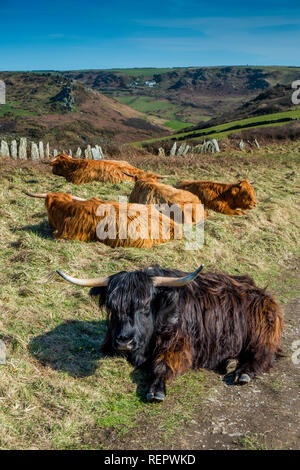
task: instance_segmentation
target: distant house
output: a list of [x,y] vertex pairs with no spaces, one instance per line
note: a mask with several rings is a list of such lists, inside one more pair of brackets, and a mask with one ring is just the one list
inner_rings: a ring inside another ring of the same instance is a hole
[[146,86],[151,87],[155,86],[157,83],[156,81],[146,81],[145,84]]

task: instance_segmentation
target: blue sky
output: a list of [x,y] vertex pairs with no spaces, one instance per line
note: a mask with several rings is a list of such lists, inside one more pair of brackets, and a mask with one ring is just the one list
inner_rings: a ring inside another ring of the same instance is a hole
[[44,70],[49,69],[68,70],[73,69],[153,66],[154,67],[232,65],[300,65],[300,2],[291,0],[252,0],[248,2],[237,1],[155,0],[144,1],[102,0],[51,0],[0,0],[0,70]]

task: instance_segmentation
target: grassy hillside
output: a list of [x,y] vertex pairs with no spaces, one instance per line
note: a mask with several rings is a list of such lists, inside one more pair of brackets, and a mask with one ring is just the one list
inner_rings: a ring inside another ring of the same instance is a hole
[[60,149],[65,147],[75,149],[79,145],[108,143],[114,140],[114,142],[123,143],[135,140],[137,136],[141,138],[154,135],[165,135],[169,130],[163,127],[159,119],[149,117],[94,90],[90,90],[80,83],[71,82],[59,73],[1,72],[0,77],[6,84],[7,103],[0,106],[0,136],[14,137],[25,136],[35,140],[39,139],[48,140],[53,146],[58,145]]
[[[292,81],[299,79],[300,67],[266,67],[244,66],[228,66],[226,67],[197,67],[166,69],[121,69],[77,71],[63,72],[67,77],[77,80],[92,88],[113,97],[121,102],[125,102],[137,110],[141,110],[150,115],[154,115],[163,119],[176,122],[174,130],[178,130],[176,126],[203,121],[224,113],[229,113],[234,109],[277,84],[281,84],[291,88]],[[146,80],[153,80],[157,83],[152,87],[147,87]]]
[[[180,119],[182,108],[180,104],[173,103],[166,99],[154,99],[149,96],[124,96],[120,97],[115,97],[118,101],[131,107],[136,110],[152,116],[158,116],[164,120],[164,125],[170,127],[171,130],[176,131],[186,127],[190,127],[193,123],[188,121],[184,122]],[[209,119],[208,117],[199,115],[198,116],[194,115],[194,118],[198,120],[204,120]],[[191,112],[191,105],[184,108],[185,113]]]
[[[0,78],[6,82],[7,90],[7,104],[0,107],[0,136],[12,137],[24,135],[34,140],[50,140],[50,145],[75,149],[78,145],[134,142],[168,135],[171,132],[179,132],[186,128],[190,130],[195,124],[200,128],[263,114],[286,111],[292,106],[290,98],[292,81],[299,76],[300,68],[286,67],[199,67],[171,69],[136,69],[90,70],[63,72],[56,71],[46,72],[0,72]],[[155,86],[150,87],[145,83],[149,80],[155,81]],[[278,82],[284,85],[274,87]],[[208,122],[213,117],[213,122]]]
[[254,98],[246,102],[240,106],[222,114],[218,114],[206,123],[201,123],[197,126],[193,126],[193,130],[201,129],[230,122],[239,119],[246,119],[252,117],[271,114],[293,110],[300,110],[300,105],[296,105],[292,103],[292,90],[291,85],[287,86],[278,84],[259,94]]
[[213,138],[220,139],[225,137],[233,133],[255,128],[269,127],[297,121],[300,119],[300,110],[298,106],[297,109],[278,113],[262,115],[225,123],[219,125],[196,130],[191,130],[187,132],[181,132],[162,138],[151,139],[141,142],[136,142],[135,145],[142,146],[151,143],[169,141],[183,141],[188,139],[195,141],[195,143]]
[[[46,166],[31,162],[0,161],[0,337],[7,347],[7,365],[0,365],[0,448],[5,449],[123,449],[225,448],[253,448],[270,447],[279,428],[284,430],[284,436],[273,444],[280,448],[293,448],[297,445],[287,433],[288,423],[293,423],[294,410],[290,410],[291,381],[285,379],[288,363],[244,388],[226,386],[217,374],[205,370],[190,371],[169,385],[166,401],[160,405],[145,402],[147,379],[141,372],[133,370],[123,357],[102,358],[97,351],[106,329],[105,315],[89,297],[86,289],[64,283],[54,272],[59,268],[71,274],[90,276],[107,275],[120,270],[131,270],[154,263],[189,270],[204,262],[206,270],[225,270],[233,274],[249,273],[261,286],[268,284],[284,305],[296,296],[295,261],[297,251],[299,227],[295,188],[300,154],[298,145],[257,150],[255,155],[233,153],[195,157],[160,159],[154,156],[137,157],[130,162],[141,167],[172,175],[168,181],[173,184],[180,178],[212,179],[232,182],[239,178],[254,180],[258,206],[245,217],[231,218],[210,212],[205,225],[205,243],[203,249],[196,252],[185,250],[183,241],[176,241],[149,250],[133,249],[111,249],[99,243],[84,243],[73,241],[56,241],[52,239],[42,201],[26,197],[22,191],[66,191],[82,197],[96,196],[110,200],[129,193],[132,187],[129,182],[116,185],[93,183],[76,187],[51,174]],[[213,422],[234,422],[234,418],[243,408],[247,417],[246,424],[238,438],[213,431],[208,431],[207,440],[200,433]],[[252,422],[246,406],[263,407]],[[259,433],[266,429],[266,438],[257,432],[256,422],[260,415],[264,417]],[[265,420],[268,404],[272,405],[270,421]],[[223,403],[226,408],[218,418],[218,406]],[[287,400],[288,407],[281,410],[281,404]],[[272,421],[274,415],[280,420],[277,424]],[[233,404],[241,400],[237,411]],[[226,405],[231,396],[234,402]],[[270,434],[268,425],[275,431]]]
[[175,69],[173,68],[163,68],[147,67],[145,68],[131,68],[125,69],[127,68],[113,69],[106,69],[106,72],[118,73],[122,75],[126,75],[130,77],[146,77],[150,79],[153,78],[154,75],[159,74],[163,74],[171,71]]

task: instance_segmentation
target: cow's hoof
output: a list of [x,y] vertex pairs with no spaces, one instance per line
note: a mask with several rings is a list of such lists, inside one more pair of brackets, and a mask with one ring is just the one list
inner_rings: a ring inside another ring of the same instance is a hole
[[162,392],[156,392],[154,396],[154,398],[155,400],[160,402],[164,400],[165,398],[165,394]]
[[227,370],[226,372],[229,374],[230,373],[234,372],[235,369],[236,371],[237,365],[237,360],[235,359],[229,359],[227,362],[226,366]]
[[251,377],[246,373],[245,373],[241,374],[241,375],[238,380],[238,383],[242,385],[249,383],[251,381]]
[[152,392],[148,392],[146,396],[146,397],[148,401],[152,401],[154,398],[154,393]]
[[151,392],[148,392],[146,397],[148,401],[153,401],[162,402],[164,400],[165,396],[166,395],[162,392],[155,392],[149,391]]

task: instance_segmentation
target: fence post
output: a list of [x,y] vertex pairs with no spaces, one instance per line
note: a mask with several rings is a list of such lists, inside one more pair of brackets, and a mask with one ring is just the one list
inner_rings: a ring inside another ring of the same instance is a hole
[[24,160],[28,159],[27,158],[27,139],[23,137],[21,138],[20,139],[18,155],[19,159]]

